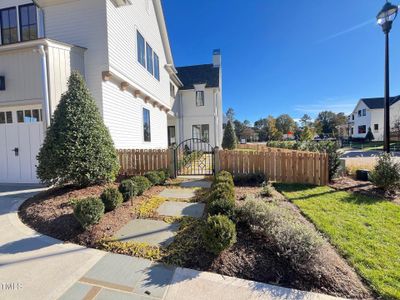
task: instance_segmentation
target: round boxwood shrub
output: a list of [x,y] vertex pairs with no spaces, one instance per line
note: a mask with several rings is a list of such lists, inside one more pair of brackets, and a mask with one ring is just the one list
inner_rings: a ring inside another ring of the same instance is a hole
[[87,186],[93,184],[109,182],[114,180],[120,168],[116,151],[110,134],[104,123],[95,101],[88,89],[83,78],[78,72],[73,72],[68,81],[68,91],[62,97],[56,109],[50,126],[47,131],[44,142],[37,157],[38,161],[37,173],[42,182],[50,185],[72,183],[79,186]]
[[233,186],[234,184],[232,175],[229,172],[225,171],[220,171],[215,177],[213,185],[223,182],[225,182],[231,184]]
[[218,255],[219,253],[233,245],[236,241],[236,226],[227,216],[221,215],[215,216],[209,216],[204,227],[203,232],[204,244],[207,250],[212,253]]
[[379,156],[377,164],[373,170],[370,174],[370,179],[373,184],[382,189],[386,192],[394,192],[400,188],[400,163],[396,162],[394,158],[389,154],[386,153]]
[[104,204],[106,212],[107,211],[111,211],[118,207],[123,201],[123,195],[115,188],[112,187],[105,189],[101,195],[101,199]]
[[162,182],[162,178],[160,177],[160,173],[157,171],[150,171],[145,174],[145,177],[150,181],[152,185],[160,185]]
[[235,194],[234,187],[230,184],[226,182],[222,182],[214,185],[211,192],[210,197],[210,201],[214,201],[218,199],[226,199],[231,201],[235,201]]
[[74,215],[77,219],[81,225],[85,229],[91,225],[98,223],[103,215],[104,215],[105,207],[103,203],[100,198],[94,197],[89,197],[78,201],[74,207]]
[[138,189],[135,183],[130,179],[127,179],[122,181],[119,187],[119,191],[122,195],[123,197],[123,201],[127,201],[129,200],[138,194]]
[[210,215],[217,215],[222,214],[220,215],[225,215],[230,218],[234,217],[235,206],[235,202],[231,200],[222,198],[210,202],[208,206],[208,211]]
[[133,182],[137,189],[137,195],[141,195],[153,185],[151,183],[146,177],[142,176],[135,176],[131,178],[132,183]]

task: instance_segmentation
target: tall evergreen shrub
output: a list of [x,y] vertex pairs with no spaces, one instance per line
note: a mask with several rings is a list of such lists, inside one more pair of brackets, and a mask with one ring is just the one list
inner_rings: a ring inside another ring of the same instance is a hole
[[104,124],[101,116],[94,99],[90,94],[82,77],[78,72],[73,72],[69,79],[68,86],[68,91],[62,95],[61,100],[54,113],[51,125],[47,131],[44,143],[38,155],[38,160],[39,164],[37,170],[38,177],[46,184],[61,184],[70,183],[82,186],[86,186],[97,183],[109,182],[114,180],[119,170],[119,164],[113,142],[108,130]]
[[232,150],[236,148],[236,137],[234,129],[232,124],[229,120],[225,128],[223,138],[222,145],[223,149]]

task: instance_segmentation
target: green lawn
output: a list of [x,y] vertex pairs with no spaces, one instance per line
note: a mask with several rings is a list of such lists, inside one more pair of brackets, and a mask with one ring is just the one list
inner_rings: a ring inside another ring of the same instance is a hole
[[357,271],[379,295],[389,299],[400,299],[400,206],[390,202],[341,191],[336,191],[328,187],[318,187],[290,184],[277,184],[276,187],[306,215],[317,227],[322,232],[328,237],[330,241]]

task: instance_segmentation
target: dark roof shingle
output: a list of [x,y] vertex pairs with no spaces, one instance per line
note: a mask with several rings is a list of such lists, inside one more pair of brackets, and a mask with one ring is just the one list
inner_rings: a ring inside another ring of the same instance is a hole
[[198,65],[182,67],[177,67],[177,75],[183,84],[183,87],[179,88],[182,90],[194,89],[194,84],[206,84],[206,87],[219,87],[219,67],[216,67],[212,64],[205,64],[203,65]]
[[[384,107],[384,98],[364,98],[359,100],[363,101],[366,104],[369,109],[383,109]],[[397,97],[390,97],[390,105],[392,105],[394,104],[400,100],[400,96],[395,96]]]

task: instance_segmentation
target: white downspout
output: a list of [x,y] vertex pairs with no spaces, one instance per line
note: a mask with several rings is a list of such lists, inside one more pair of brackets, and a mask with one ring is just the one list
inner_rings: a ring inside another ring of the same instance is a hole
[[47,62],[46,52],[43,45],[39,45],[41,46],[38,46],[38,51],[41,57],[41,66],[42,70],[41,74],[42,78],[42,83],[43,105],[43,110],[44,114],[45,126],[46,128],[50,126],[50,109],[49,94],[48,83]]

